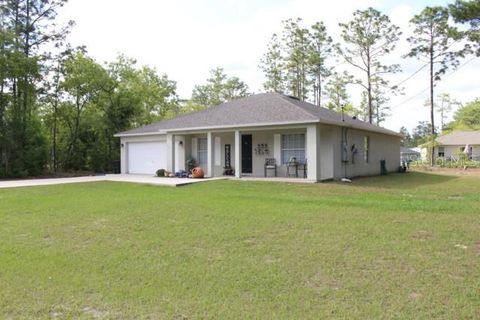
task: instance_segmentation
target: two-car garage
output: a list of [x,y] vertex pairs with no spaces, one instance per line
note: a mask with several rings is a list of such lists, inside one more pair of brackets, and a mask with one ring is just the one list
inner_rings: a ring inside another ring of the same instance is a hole
[[159,169],[166,168],[166,140],[161,141],[131,142],[125,143],[127,162],[126,160],[127,172],[133,174],[146,174],[153,175]]

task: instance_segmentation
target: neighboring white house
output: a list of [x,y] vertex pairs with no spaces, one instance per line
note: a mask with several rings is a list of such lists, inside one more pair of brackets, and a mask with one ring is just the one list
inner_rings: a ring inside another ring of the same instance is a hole
[[[237,177],[248,176],[263,177],[266,159],[274,159],[277,169],[277,176],[285,176],[287,172],[287,164],[295,157],[299,177],[303,177],[304,164],[306,164],[306,178],[313,181],[380,174],[381,170],[380,160],[384,161],[388,172],[398,171],[400,159],[400,134],[311,104],[286,95],[274,93],[263,93],[236,100],[203,110],[116,134],[120,138],[121,148],[121,173],[146,174],[152,175],[160,168],[173,172],[186,169],[186,158],[193,157],[209,177],[223,175],[226,167],[231,167]],[[268,170],[268,176],[273,175],[274,171]],[[294,173],[294,168],[288,167],[290,173]]]
[[[435,158],[456,159],[463,153],[468,155],[470,159],[480,160],[480,131],[455,131],[441,136],[436,139],[436,144],[434,151]],[[422,152],[426,154],[427,152],[427,146],[422,146]]]
[[410,148],[402,147],[401,146],[400,151],[401,160],[405,162],[416,161],[421,159],[421,152],[419,148]]

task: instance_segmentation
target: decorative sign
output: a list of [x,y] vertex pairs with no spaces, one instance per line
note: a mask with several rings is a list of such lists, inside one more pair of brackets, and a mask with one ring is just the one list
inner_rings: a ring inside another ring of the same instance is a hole
[[231,145],[229,144],[225,144],[225,168],[231,168]]
[[264,143],[260,144],[259,143],[255,149],[255,155],[269,155],[269,153],[268,144]]

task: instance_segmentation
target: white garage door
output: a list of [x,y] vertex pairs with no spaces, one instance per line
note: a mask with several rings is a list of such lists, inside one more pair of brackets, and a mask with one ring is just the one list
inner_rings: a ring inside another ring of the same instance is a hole
[[166,142],[136,142],[128,144],[128,173],[137,174],[155,174],[158,169],[166,169]]

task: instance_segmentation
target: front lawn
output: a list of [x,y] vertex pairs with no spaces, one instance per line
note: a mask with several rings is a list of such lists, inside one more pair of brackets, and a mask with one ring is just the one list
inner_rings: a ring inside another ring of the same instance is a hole
[[0,190],[0,318],[60,318],[246,319],[397,318],[480,318],[480,178],[456,177],[411,173],[359,179],[352,184],[327,183],[311,185],[234,181],[207,182],[178,188],[108,182],[103,182]]

